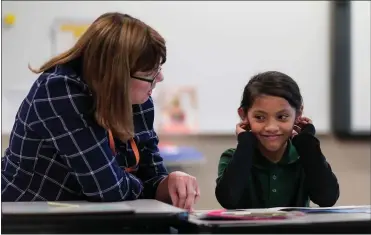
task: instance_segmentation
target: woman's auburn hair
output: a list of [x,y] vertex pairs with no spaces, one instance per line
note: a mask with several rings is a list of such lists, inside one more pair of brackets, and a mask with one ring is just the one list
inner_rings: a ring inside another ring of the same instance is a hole
[[166,62],[166,50],[165,41],[163,37],[151,27],[139,20],[129,15],[115,12],[104,14],[97,18],[88,28],[72,48],[61,54],[56,56],[45,63],[38,69],[33,69],[29,66],[30,70],[35,73],[42,73],[57,65],[68,63],[81,58],[83,79],[88,85],[94,95],[95,117],[98,124],[108,130],[112,131],[113,135],[123,141],[127,141],[134,136],[134,130],[132,104],[130,98],[130,83],[131,75],[139,71],[145,72],[154,70]]

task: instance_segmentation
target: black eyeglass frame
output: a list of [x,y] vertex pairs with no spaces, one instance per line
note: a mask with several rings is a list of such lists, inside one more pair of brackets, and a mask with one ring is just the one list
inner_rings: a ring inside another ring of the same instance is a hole
[[156,79],[161,72],[162,68],[161,70],[161,67],[160,67],[157,72],[152,78],[148,77],[144,77],[131,75],[131,77],[138,80],[147,82],[151,84],[151,86],[153,86],[155,81],[156,81]]

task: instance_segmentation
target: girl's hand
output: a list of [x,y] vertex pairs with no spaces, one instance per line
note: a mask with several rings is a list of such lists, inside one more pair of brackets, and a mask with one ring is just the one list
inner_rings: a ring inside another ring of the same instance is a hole
[[237,137],[240,133],[247,131],[251,130],[250,129],[249,125],[247,121],[243,121],[241,122],[236,125],[236,133]]
[[301,133],[301,132],[306,125],[309,124],[313,124],[311,119],[310,119],[306,117],[298,117],[294,125],[293,136],[291,137],[293,137],[298,134]]

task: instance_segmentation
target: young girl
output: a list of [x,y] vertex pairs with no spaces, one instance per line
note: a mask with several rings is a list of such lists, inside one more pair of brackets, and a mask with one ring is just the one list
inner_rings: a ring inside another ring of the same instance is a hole
[[287,75],[279,72],[271,71],[256,75],[249,81],[244,90],[243,96],[238,113],[242,121],[236,127],[236,133],[238,141],[237,148],[227,150],[222,154],[219,162],[217,184],[215,192],[218,202],[226,209],[285,207],[304,207],[309,206],[309,200],[322,207],[334,206],[339,196],[339,185],[337,179],[322,153],[319,141],[315,136],[315,128],[310,119],[302,116],[303,105],[299,87],[293,79]]

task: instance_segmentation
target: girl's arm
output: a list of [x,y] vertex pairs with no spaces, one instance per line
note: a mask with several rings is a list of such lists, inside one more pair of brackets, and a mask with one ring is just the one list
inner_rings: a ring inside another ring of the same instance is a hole
[[256,139],[254,135],[250,132],[243,132],[238,135],[238,143],[237,147],[235,151],[228,150],[222,154],[219,164],[219,171],[220,173],[217,179],[217,183],[216,187],[215,192],[216,197],[221,206],[227,209],[234,209],[243,208],[243,205],[241,203],[241,198],[248,184],[248,179],[250,171],[252,164],[252,157],[254,153],[254,147],[256,143]]
[[333,174],[330,164],[326,160],[321,150],[319,140],[314,135],[314,126],[311,124],[307,124],[303,129],[301,133],[294,137],[292,141],[300,156],[304,168],[306,185],[309,191],[309,196],[311,201],[321,207],[331,207],[337,202],[340,193],[338,181],[334,173]]

